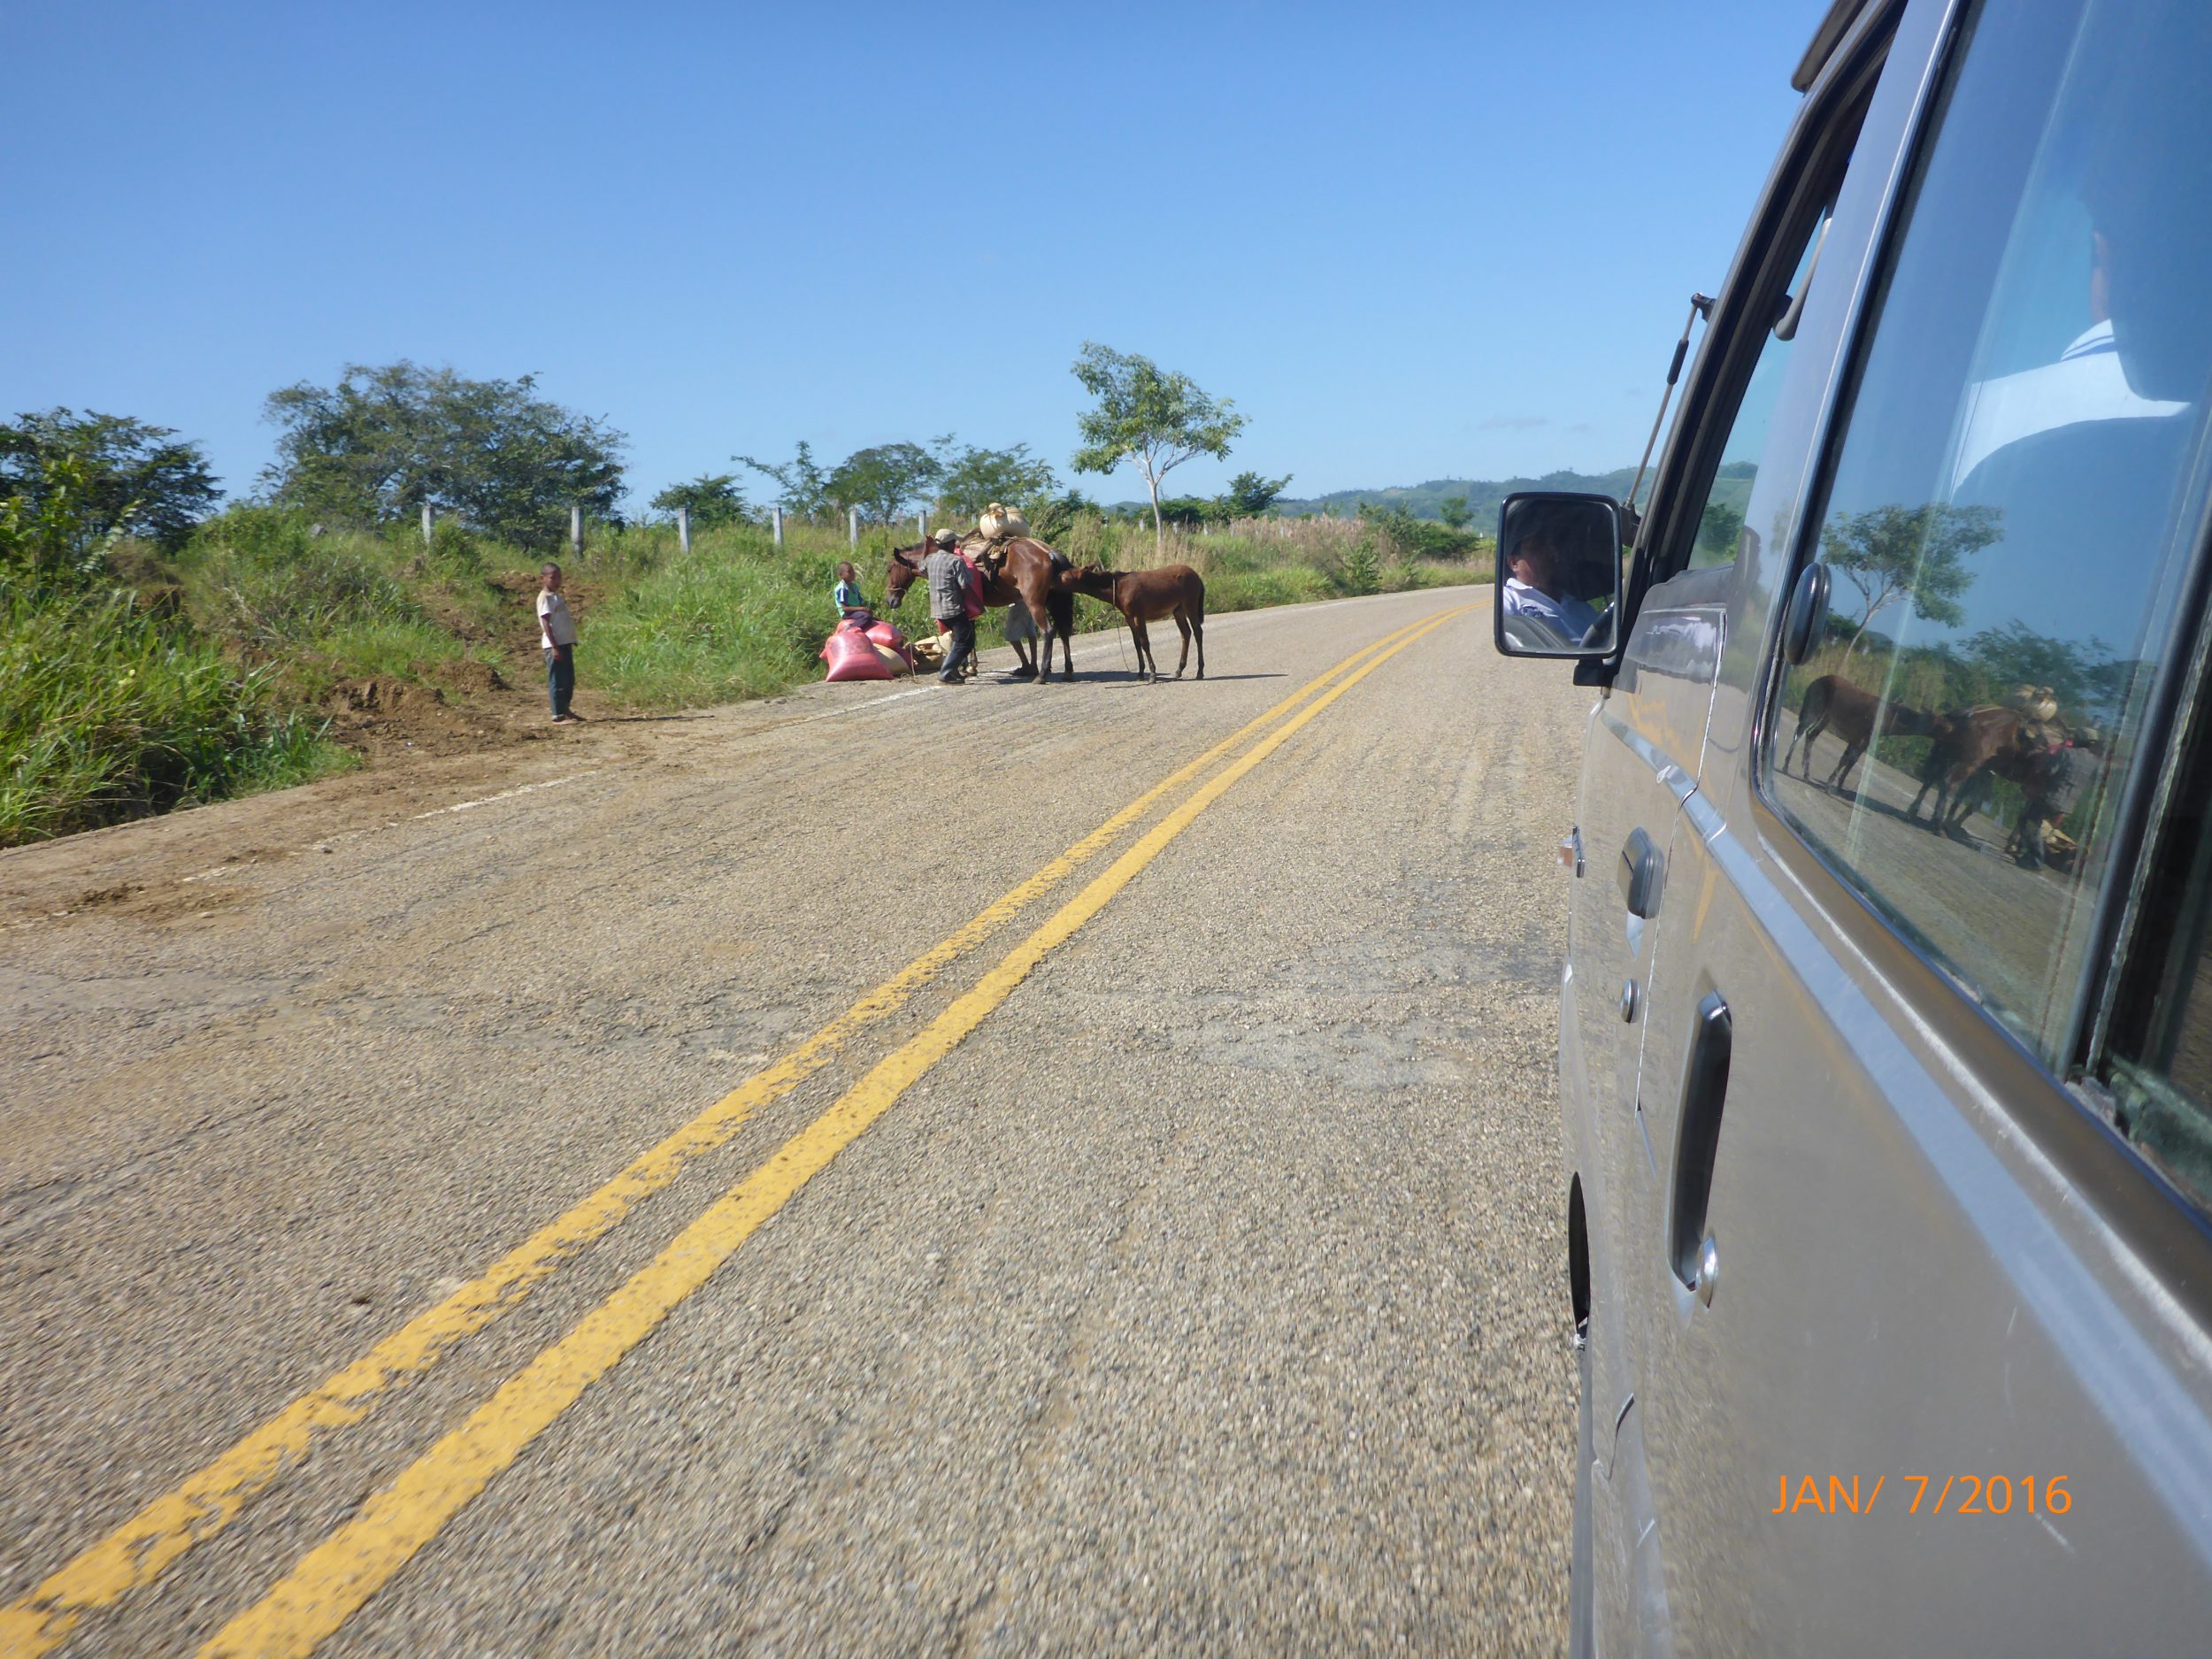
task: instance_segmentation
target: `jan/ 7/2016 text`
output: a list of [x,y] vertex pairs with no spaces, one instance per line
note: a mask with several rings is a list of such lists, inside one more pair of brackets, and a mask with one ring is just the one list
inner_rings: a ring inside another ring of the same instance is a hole
[[1956,1474],[1941,1478],[1916,1474],[1898,1477],[1893,1486],[1886,1474],[1870,1478],[1778,1475],[1777,1503],[1768,1512],[1778,1516],[1814,1513],[1824,1515],[1863,1515],[1876,1512],[1878,1508],[1915,1515],[2001,1516],[2015,1513],[2062,1515],[2072,1508],[2073,1497],[2065,1475],[2052,1477]]

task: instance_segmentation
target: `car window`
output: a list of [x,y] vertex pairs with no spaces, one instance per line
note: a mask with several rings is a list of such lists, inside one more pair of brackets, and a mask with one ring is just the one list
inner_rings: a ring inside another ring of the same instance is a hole
[[1739,558],[1746,511],[1794,338],[1797,308],[1810,276],[1828,217],[1824,212],[1798,252],[1789,286],[1772,326],[1765,328],[1763,342],[1737,410],[1698,519],[1687,566],[1695,570],[1729,564]]
[[1816,553],[1833,576],[1828,632],[1808,662],[1782,676],[1767,724],[1762,787],[1777,810],[1887,918],[2024,1041],[2055,1063],[2076,1001],[2112,815],[2152,680],[2169,654],[2182,572],[2196,544],[2212,326],[2202,275],[2212,265],[2212,109],[2194,79],[2212,53],[2212,14],[2142,0],[2009,0],[1978,9],[1936,107],[1874,303],[1823,492]]
[[2168,797],[2127,973],[2102,1076],[2112,1099],[2114,1125],[2172,1179],[2201,1203],[2212,1203],[2212,738],[2205,731],[2209,709],[2199,709],[2194,756]]

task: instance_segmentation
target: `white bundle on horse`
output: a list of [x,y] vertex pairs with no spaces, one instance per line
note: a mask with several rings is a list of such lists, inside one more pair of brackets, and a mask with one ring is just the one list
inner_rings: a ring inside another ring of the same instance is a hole
[[1026,535],[1029,528],[1025,518],[1018,508],[1009,508],[998,503],[991,503],[979,520],[978,529],[979,535],[987,541],[1010,535]]

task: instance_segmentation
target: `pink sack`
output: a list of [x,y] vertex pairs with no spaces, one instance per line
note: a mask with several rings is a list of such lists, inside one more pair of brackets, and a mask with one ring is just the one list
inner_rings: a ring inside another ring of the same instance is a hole
[[977,565],[972,557],[963,551],[960,556],[970,570],[970,580],[964,590],[964,612],[969,619],[979,618],[987,608],[982,596],[983,590],[987,580],[983,572]]
[[841,626],[830,635],[819,655],[829,664],[826,680],[830,681],[890,680],[894,672],[885,664],[872,641],[860,629]]
[[900,665],[895,672],[912,672],[914,666],[913,655],[906,637],[895,625],[886,620],[879,621],[867,630],[867,637],[877,648],[879,653],[887,653],[897,659]]

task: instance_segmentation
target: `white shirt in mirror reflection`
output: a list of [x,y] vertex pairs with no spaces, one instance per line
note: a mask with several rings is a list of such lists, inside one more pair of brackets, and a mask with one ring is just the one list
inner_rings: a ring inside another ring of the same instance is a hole
[[1502,606],[1506,615],[1532,618],[1561,635],[1563,644],[1575,645],[1586,641],[1598,620],[1599,613],[1588,602],[1571,596],[1555,597],[1509,574],[1504,583]]
[[2075,339],[2055,363],[1976,383],[1968,389],[1961,426],[1962,435],[1948,491],[1955,495],[1977,466],[2001,449],[2029,437],[2071,426],[2123,419],[2163,418],[2186,411],[2188,403],[2145,399],[2129,388],[2109,320],[2097,322]]

